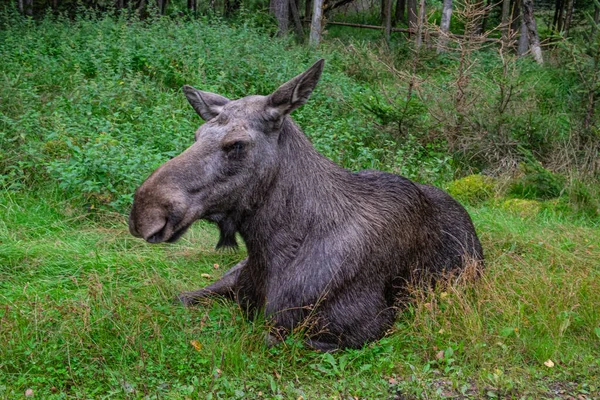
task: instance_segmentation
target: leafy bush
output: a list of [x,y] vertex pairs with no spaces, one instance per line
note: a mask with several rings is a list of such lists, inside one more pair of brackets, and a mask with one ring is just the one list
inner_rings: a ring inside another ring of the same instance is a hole
[[[249,23],[237,27],[229,26],[217,18],[187,21],[156,18],[147,23],[132,18],[83,16],[71,21],[48,16],[36,23],[5,12],[0,14],[0,24],[5,27],[0,33],[0,96],[0,141],[3,151],[0,157],[0,184],[4,189],[30,187],[55,181],[70,194],[84,197],[91,204],[106,205],[119,210],[126,209],[136,186],[158,165],[182,151],[193,142],[193,132],[201,122],[180,92],[180,87],[186,83],[233,98],[254,94],[269,94],[280,84],[302,71],[320,56],[315,52],[293,44],[289,38],[270,38],[263,28]],[[397,146],[386,132],[379,131],[367,115],[354,109],[353,99],[360,95],[365,87],[342,73],[336,54],[333,50],[321,83],[308,104],[293,115],[320,151],[338,163],[355,170],[367,168],[391,169]]]
[[523,174],[513,182],[509,187],[508,194],[519,198],[528,199],[536,199],[541,200],[559,197],[563,192],[565,185],[565,177],[553,173],[536,164],[521,164],[520,168]]

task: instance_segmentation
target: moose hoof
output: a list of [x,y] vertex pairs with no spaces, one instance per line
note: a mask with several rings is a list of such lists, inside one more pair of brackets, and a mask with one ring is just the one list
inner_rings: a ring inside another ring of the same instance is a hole
[[194,292],[182,292],[175,297],[173,301],[174,303],[183,305],[186,307],[197,305],[204,296]]
[[265,345],[269,348],[279,345],[281,343],[281,339],[277,336],[270,333],[267,333],[265,336]]
[[322,352],[326,352],[329,353],[338,351],[340,349],[339,345],[332,343],[316,340],[307,339],[305,343],[307,345],[315,350]]

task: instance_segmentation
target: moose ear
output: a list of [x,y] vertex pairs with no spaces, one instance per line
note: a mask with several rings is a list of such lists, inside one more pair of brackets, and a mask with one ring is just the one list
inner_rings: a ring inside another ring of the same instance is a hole
[[196,112],[200,115],[201,118],[207,121],[217,116],[222,110],[224,105],[228,103],[230,100],[222,96],[213,93],[201,91],[185,84],[182,89],[187,99]]
[[268,97],[268,107],[273,109],[281,116],[287,115],[297,108],[304,104],[308,99],[319,80],[323,69],[324,59],[320,59],[307,70],[279,87],[279,88]]

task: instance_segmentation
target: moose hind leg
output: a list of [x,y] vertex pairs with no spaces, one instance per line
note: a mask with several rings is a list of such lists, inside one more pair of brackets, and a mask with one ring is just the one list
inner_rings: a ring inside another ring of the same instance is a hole
[[187,306],[191,306],[199,303],[203,299],[207,297],[218,296],[222,296],[227,298],[234,299],[236,291],[236,284],[240,270],[247,264],[247,258],[246,258],[230,269],[224,274],[222,278],[212,284],[194,291],[184,292],[177,295],[176,300]]

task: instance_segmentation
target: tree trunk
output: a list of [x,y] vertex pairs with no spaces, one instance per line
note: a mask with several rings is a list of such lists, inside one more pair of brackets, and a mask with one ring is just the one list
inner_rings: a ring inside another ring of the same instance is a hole
[[286,34],[288,30],[289,26],[289,0],[271,0],[270,4],[270,8],[272,13],[276,18],[278,23],[278,35],[281,36]]
[[425,21],[425,0],[420,0],[419,11],[418,26],[415,44],[417,49],[418,49],[422,46],[423,40],[423,33]]
[[385,40],[389,43],[391,36],[391,22],[392,4],[392,0],[383,0],[382,2],[383,20],[382,20],[384,28],[384,32]]
[[323,0],[313,0],[313,10],[311,26],[309,41],[310,45],[314,46],[318,46],[321,40],[323,12]]
[[22,14],[24,13],[24,9],[23,0],[17,0],[17,6],[20,13]]
[[289,0],[289,5],[292,17],[294,24],[295,32],[299,39],[303,39],[301,38],[305,35],[304,34],[296,1],[294,0]]
[[25,0],[25,14],[28,16],[33,16],[33,0]]
[[486,30],[486,25],[489,13],[491,12],[493,6],[492,5],[492,0],[487,0],[487,5],[484,6],[484,10],[482,10],[483,14],[480,27],[479,29],[479,33],[483,34]]
[[444,0],[443,3],[442,13],[440,27],[440,35],[437,50],[438,54],[446,51],[446,47],[448,42],[448,36],[451,19],[452,13],[452,0]]
[[510,38],[510,0],[503,0],[502,5],[501,25],[502,33],[502,40],[505,45],[508,45]]
[[561,0],[560,4],[560,8],[558,13],[557,24],[557,32],[561,32],[563,30],[564,22],[564,17],[565,4],[566,4],[565,0]]
[[557,32],[558,30],[558,24],[559,12],[562,6],[562,0],[555,0],[555,7],[551,29],[552,31]]
[[519,39],[518,44],[518,48],[517,52],[519,56],[522,56],[526,54],[529,49],[529,41],[527,33],[527,28],[525,23],[524,18],[521,18],[521,25]]
[[566,8],[565,13],[566,11],[565,19],[563,27],[563,29],[565,32],[565,36],[568,36],[571,25],[572,18],[574,6],[574,0],[567,0],[566,4]]
[[187,0],[187,4],[188,10],[194,14],[196,14],[197,8],[197,4],[196,0]]
[[529,46],[532,54],[534,58],[538,64],[543,64],[543,60],[539,37],[535,20],[534,13],[533,4],[533,0],[522,0],[522,15],[525,26],[526,24],[527,35],[529,42]]
[[511,26],[511,28],[512,32],[516,32],[520,30],[521,26],[521,9],[520,4],[521,0],[512,0]]
[[396,7],[395,11],[393,24],[395,25],[399,22],[406,22],[405,15],[406,1],[404,0],[397,0],[396,3]]
[[145,0],[140,0],[137,10],[139,15],[141,16],[145,9]]
[[407,0],[408,26],[412,33],[415,33],[417,30],[418,19],[417,16],[417,0]]
[[311,7],[312,3],[311,0],[305,0],[305,10],[304,19],[306,20],[310,20],[311,18],[312,13],[311,12],[312,8]]
[[241,0],[225,0],[225,17],[229,18],[233,16],[240,9],[241,5]]
[[590,40],[593,40],[600,25],[600,4],[595,4],[594,21],[594,23],[592,27],[591,36]]
[[166,0],[157,0],[157,7],[160,15],[164,15],[165,13],[166,4]]

